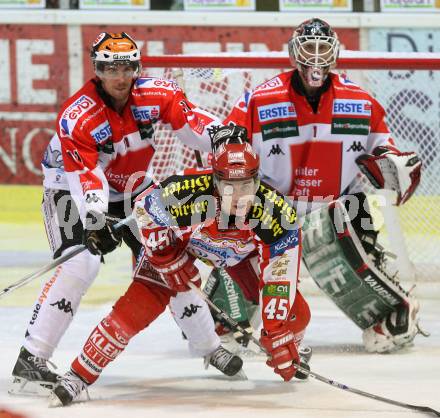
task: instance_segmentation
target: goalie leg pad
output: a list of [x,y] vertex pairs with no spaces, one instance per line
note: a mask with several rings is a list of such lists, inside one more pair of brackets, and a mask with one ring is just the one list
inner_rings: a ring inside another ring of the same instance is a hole
[[387,353],[398,350],[411,344],[415,337],[419,333],[418,324],[418,317],[419,303],[414,297],[409,296],[409,304],[400,305],[391,314],[376,324],[364,330],[362,335],[365,348],[368,352]]
[[307,215],[303,230],[303,259],[312,277],[317,284],[336,304],[341,310],[363,330],[371,327],[379,323],[402,307],[411,305],[410,297],[400,286],[397,281],[381,271],[367,255],[351,224],[346,210],[343,204],[337,201],[332,206]]

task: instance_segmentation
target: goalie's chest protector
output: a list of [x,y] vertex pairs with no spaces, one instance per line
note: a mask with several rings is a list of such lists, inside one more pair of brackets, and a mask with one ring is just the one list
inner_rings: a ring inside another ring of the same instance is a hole
[[306,197],[312,198],[333,196],[338,197],[354,179],[359,170],[355,161],[358,156],[368,152],[368,140],[374,125],[372,107],[378,104],[369,95],[354,84],[335,74],[330,74],[331,84],[327,91],[323,93],[316,114],[304,96],[295,92],[291,84],[291,72],[282,74],[271,81],[276,89],[263,84],[255,90],[249,103],[248,116],[252,117],[253,134],[252,141],[254,147],[261,157],[261,173],[262,179],[283,193],[295,198]]

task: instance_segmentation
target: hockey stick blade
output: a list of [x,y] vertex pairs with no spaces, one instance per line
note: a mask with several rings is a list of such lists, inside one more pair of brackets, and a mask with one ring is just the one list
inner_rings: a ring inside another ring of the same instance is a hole
[[[354,388],[348,386],[322,376],[300,365],[295,365],[296,369],[306,374],[310,377],[322,382],[343,390],[365,397],[404,408],[414,410],[425,413],[434,415],[440,417],[440,412],[432,408],[426,406],[414,405],[401,402],[376,395]],[[242,327],[224,311],[211,301],[206,294],[199,289],[195,284],[189,282],[188,286],[199,293],[200,295],[215,312],[225,321],[229,324],[232,330],[238,331],[244,335],[245,335],[258,346],[261,350],[267,354],[267,352],[261,344],[258,339],[253,336],[252,333],[249,333]]]
[[[0,299],[5,295],[25,285],[33,280],[38,278],[49,271],[55,268],[59,265],[72,258],[78,254],[84,251],[87,247],[85,245],[81,245],[73,250],[54,260],[50,263],[44,266],[37,271],[29,275],[28,275],[0,291]],[[113,228],[116,230],[125,225],[133,219],[135,219],[131,216],[130,216],[115,224]]]

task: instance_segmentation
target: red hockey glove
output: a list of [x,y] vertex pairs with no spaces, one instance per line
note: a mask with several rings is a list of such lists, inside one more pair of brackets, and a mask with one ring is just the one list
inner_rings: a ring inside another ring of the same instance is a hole
[[397,192],[397,198],[395,204],[399,205],[404,203],[409,199],[416,189],[420,182],[422,164],[416,153],[412,152],[407,152],[403,153],[392,151],[385,147],[379,146],[373,151],[373,155],[369,154],[362,155],[355,160],[363,174],[369,179],[373,186],[379,189],[389,189]]
[[275,331],[268,332],[263,329],[261,332],[260,342],[267,352],[269,356],[269,360],[265,363],[270,367],[274,368],[275,373],[279,374],[285,381],[290,381],[295,375],[297,370],[294,365],[295,363],[299,364],[300,361],[296,345],[293,331],[289,329],[287,325],[283,325],[281,328]]
[[188,282],[192,282],[198,286],[202,285],[199,271],[194,264],[195,259],[196,258],[183,249],[178,249],[174,248],[170,248],[171,252],[161,255],[158,254],[148,255],[148,258],[151,264],[162,276],[167,285],[173,290],[177,292],[189,291]]

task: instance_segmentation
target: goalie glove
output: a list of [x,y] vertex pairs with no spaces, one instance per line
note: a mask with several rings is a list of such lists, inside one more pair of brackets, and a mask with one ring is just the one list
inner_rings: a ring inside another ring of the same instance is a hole
[[397,194],[395,205],[400,205],[404,203],[409,199],[416,189],[420,182],[422,164],[416,153],[412,152],[407,152],[403,153],[391,150],[385,147],[380,146],[374,149],[373,154],[364,154],[357,158],[356,162],[362,172],[377,189],[387,189],[395,191]]

